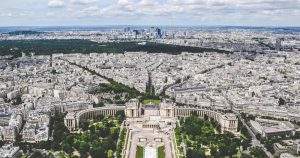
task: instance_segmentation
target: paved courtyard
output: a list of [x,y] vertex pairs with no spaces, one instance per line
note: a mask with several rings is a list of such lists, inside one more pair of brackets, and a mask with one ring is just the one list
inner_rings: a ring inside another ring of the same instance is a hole
[[157,158],[157,148],[156,147],[152,147],[146,146],[145,149],[144,158]]
[[[137,147],[138,145],[144,147],[145,151],[144,152],[144,157],[147,158],[157,158],[157,150],[159,146],[165,146],[165,148],[166,158],[172,158],[171,139],[170,141],[169,135],[159,132],[159,133],[152,131],[147,130],[145,131],[136,131],[132,133],[131,145],[130,146],[129,158],[136,158],[136,153]],[[161,138],[162,141],[161,142],[153,140],[155,139],[153,138]],[[146,141],[141,141],[140,142],[141,138],[146,139]]]

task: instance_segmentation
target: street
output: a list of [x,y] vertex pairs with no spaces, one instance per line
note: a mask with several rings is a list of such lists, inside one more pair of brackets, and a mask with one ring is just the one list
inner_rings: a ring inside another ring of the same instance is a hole
[[240,114],[237,114],[238,117],[246,128],[247,128],[248,133],[251,135],[252,139],[252,145],[254,146],[258,146],[262,148],[265,153],[266,153],[269,158],[273,158],[273,155],[268,151],[267,150],[264,146],[260,141],[256,139],[256,135],[255,134],[251,129],[245,122],[245,121],[241,116]]

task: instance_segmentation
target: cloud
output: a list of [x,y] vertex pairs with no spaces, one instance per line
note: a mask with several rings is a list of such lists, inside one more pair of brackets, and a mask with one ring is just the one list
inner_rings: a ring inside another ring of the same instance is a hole
[[64,1],[60,0],[50,0],[48,3],[48,7],[53,8],[60,8],[65,6]]
[[[300,0],[11,0],[7,1],[1,2],[0,9],[0,22],[5,15],[13,17],[21,17],[32,16],[32,14],[24,11],[32,11],[39,16],[45,21],[55,21],[60,18],[63,23],[67,19],[71,21],[79,19],[89,21],[87,20],[96,21],[103,20],[105,23],[108,19],[116,23],[121,22],[129,24],[150,24],[154,23],[167,24],[171,23],[192,25],[197,24],[201,25],[206,24],[211,25],[215,24],[220,25],[233,23],[234,24],[251,24],[256,25],[281,24],[300,23],[298,19],[300,14]],[[65,9],[48,9],[51,8],[60,8],[62,7]],[[27,7],[29,3],[33,7],[31,8]],[[276,23],[272,21],[276,16]],[[11,6],[18,6],[15,8],[11,8]],[[19,12],[24,12],[24,14],[17,13]],[[21,2],[25,1],[26,5]]]
[[117,5],[126,5],[133,4],[132,0],[118,0]]
[[[300,4],[300,0],[260,0],[183,0],[113,0],[105,1],[97,0],[67,0],[70,2],[67,6],[67,8],[72,8],[72,15],[81,17],[88,16],[99,16],[124,17],[125,20],[128,16],[135,17],[163,17],[170,18],[183,17],[187,18],[190,17],[212,19],[217,19],[220,17],[227,21],[234,20],[235,17],[246,18],[256,18],[260,15],[267,18],[268,17],[277,16],[281,17],[288,16],[293,16],[299,12]],[[56,4],[59,0],[52,0],[54,4],[51,6],[62,6],[63,4]],[[85,5],[82,7],[69,5],[72,4],[78,4]],[[178,21],[183,20],[178,18]]]
[[9,12],[5,12],[7,13],[0,13],[0,16],[7,17],[12,17],[13,15],[13,13]]
[[87,4],[99,2],[99,0],[71,0],[71,3],[74,4],[87,5]]
[[87,15],[91,16],[95,16],[100,15],[102,11],[101,12],[101,8],[100,10],[99,8],[95,6],[93,6],[86,8],[82,9],[81,13],[86,15],[87,17]]
[[[291,16],[298,12],[294,10],[299,10],[300,5],[300,1],[288,0],[278,0],[274,2],[273,0],[203,0],[135,0],[116,0],[114,1],[109,1],[109,5],[105,5],[101,6],[102,3],[107,3],[107,1],[102,1],[97,5],[87,5],[87,7],[76,9],[73,10],[73,15],[79,15],[80,17],[87,16],[97,16],[124,17],[124,19],[132,17],[153,17],[155,18],[160,17],[171,18],[176,19],[177,16],[179,22],[181,19],[179,17],[183,17],[183,19],[188,17],[195,17],[209,19],[216,19],[221,17],[225,20],[229,21],[234,19],[236,17],[244,18],[259,17],[259,15],[263,15],[264,17],[271,16],[281,15],[282,16]],[[86,4],[95,2],[98,0],[71,0],[72,3],[79,3]],[[294,14],[288,14],[289,12]]]

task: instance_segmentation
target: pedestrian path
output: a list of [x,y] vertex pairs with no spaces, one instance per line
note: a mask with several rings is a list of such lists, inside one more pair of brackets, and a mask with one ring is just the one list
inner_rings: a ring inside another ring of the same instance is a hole
[[145,153],[144,158],[157,158],[157,148],[148,146],[146,146],[145,149],[144,155]]

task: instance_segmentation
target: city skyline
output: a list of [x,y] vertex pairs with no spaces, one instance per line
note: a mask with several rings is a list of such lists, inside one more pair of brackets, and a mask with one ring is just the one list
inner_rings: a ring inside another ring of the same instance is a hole
[[183,2],[178,0],[115,0],[111,1],[97,0],[12,0],[10,1],[1,2],[0,9],[0,26],[94,26],[117,25],[154,25],[177,26],[275,26],[273,27],[290,26],[295,27],[300,26],[300,22],[297,20],[300,15],[300,0],[277,0],[279,1],[265,0],[244,1],[236,0],[188,0]]
[[0,157],[11,158],[157,158],[280,158],[292,158],[300,156],[300,0],[8,0],[1,0],[0,8]]

